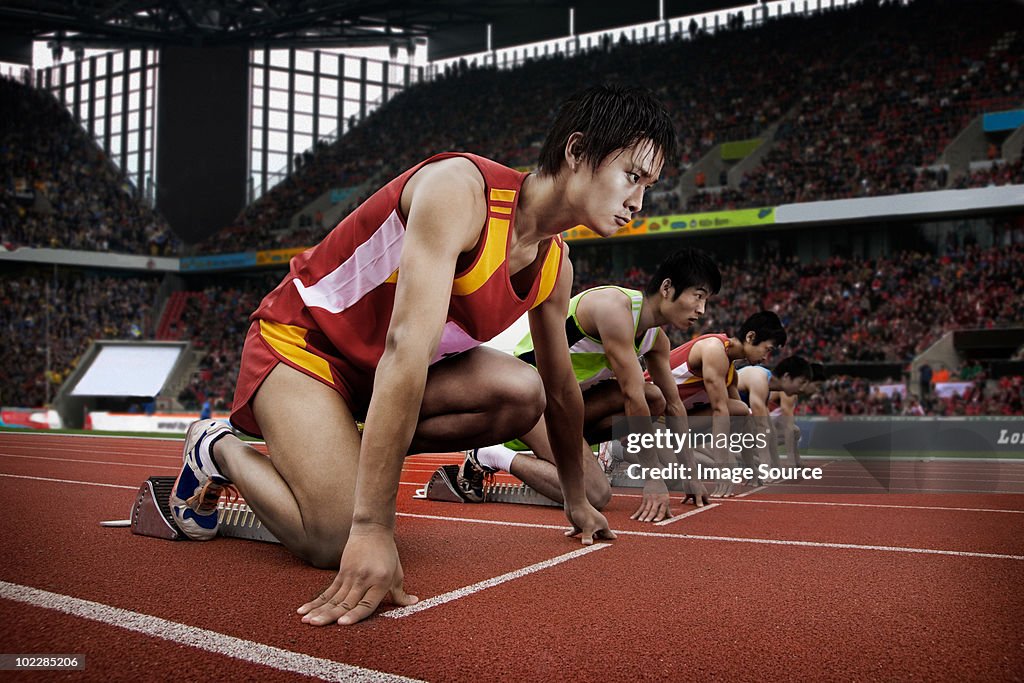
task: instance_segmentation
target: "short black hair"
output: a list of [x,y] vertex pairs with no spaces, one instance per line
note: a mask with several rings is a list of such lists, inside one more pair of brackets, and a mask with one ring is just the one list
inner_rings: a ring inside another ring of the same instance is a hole
[[579,148],[579,157],[594,169],[612,152],[630,147],[648,138],[662,154],[666,165],[674,164],[677,152],[677,135],[667,108],[645,88],[602,85],[581,90],[563,102],[541,149],[538,167],[541,174],[555,175],[562,169],[565,147],[570,136],[576,132],[584,133]]
[[675,299],[688,287],[706,287],[711,295],[718,293],[721,287],[721,274],[719,268],[710,255],[699,249],[687,247],[680,249],[672,254],[661,263],[646,287],[646,295],[652,295],[658,292],[663,281],[668,278],[675,289]]
[[801,356],[797,355],[792,355],[780,361],[775,367],[772,374],[780,378],[787,374],[794,379],[805,378],[809,381],[813,381],[813,373],[811,364]]
[[786,332],[778,315],[771,311],[764,310],[750,316],[742,325],[736,337],[744,342],[748,332],[754,332],[754,344],[760,344],[770,340],[775,342],[776,347],[781,347],[785,345],[787,338]]

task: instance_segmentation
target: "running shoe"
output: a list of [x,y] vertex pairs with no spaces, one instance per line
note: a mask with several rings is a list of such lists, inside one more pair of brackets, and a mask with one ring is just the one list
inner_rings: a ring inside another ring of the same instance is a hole
[[231,486],[231,482],[218,471],[211,455],[213,444],[224,436],[234,433],[230,426],[224,422],[215,420],[201,420],[192,423],[187,431],[183,454],[183,467],[175,482],[170,495],[169,504],[175,522],[184,534],[193,540],[205,541],[215,537],[219,526],[217,504],[225,488]]
[[477,458],[477,449],[467,451],[466,457],[458,472],[456,483],[460,493],[468,502],[478,503],[483,502],[485,497],[484,488],[485,480],[493,475],[497,470],[481,465]]

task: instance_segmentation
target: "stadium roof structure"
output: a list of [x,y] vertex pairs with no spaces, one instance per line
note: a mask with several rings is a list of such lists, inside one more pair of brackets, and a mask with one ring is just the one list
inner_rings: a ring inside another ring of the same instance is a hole
[[[282,47],[314,46],[333,47],[396,45],[425,38],[431,38],[430,59],[486,50],[486,26],[492,25],[491,47],[495,49],[567,36],[569,7],[575,8],[577,34],[658,20],[659,0],[640,0],[628,4],[617,0],[280,0],[239,0],[232,2],[209,0],[1,0],[0,5],[0,32],[5,39],[55,40],[60,46],[100,48],[177,45],[200,47],[239,45]],[[678,17],[750,3],[735,0],[664,0],[665,17]]]

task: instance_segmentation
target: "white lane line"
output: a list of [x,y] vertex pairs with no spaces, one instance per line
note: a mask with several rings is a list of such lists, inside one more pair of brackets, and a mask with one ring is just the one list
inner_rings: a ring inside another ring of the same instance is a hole
[[[933,476],[937,473],[924,473],[920,475],[907,472],[889,472],[887,478],[891,481],[904,480],[934,482],[948,482],[1017,483],[1024,483],[1024,479],[1000,477],[996,472],[991,477],[979,478],[972,478],[949,476]],[[830,470],[827,476],[822,478],[829,481],[841,479],[846,480],[866,480],[877,481],[876,477],[868,469],[849,474],[834,474],[835,470]],[[792,480],[778,483],[792,483]]]
[[752,494],[760,491],[766,488],[766,486],[760,486],[750,490],[732,497],[733,498],[743,498]]
[[718,507],[719,503],[713,503],[687,512],[655,523],[656,526],[666,526],[682,519],[699,514],[708,510]]
[[[82,484],[88,486],[104,486],[110,488],[130,488],[133,490],[138,490],[138,486],[128,486],[123,484],[111,483],[102,483],[98,481],[80,481],[77,479],[58,479],[51,477],[33,477],[26,474],[8,474],[4,472],[0,472],[0,477],[9,477],[12,479],[32,479],[36,481],[53,481],[57,483],[73,483]],[[399,481],[398,484],[404,486],[422,486],[426,485],[427,481]],[[176,470],[181,468],[172,468]],[[139,486],[143,484],[139,483]]]
[[608,543],[595,543],[595,544],[572,552],[513,571],[421,601],[413,605],[394,609],[383,613],[382,616],[393,618],[402,618],[473,594],[498,585],[512,581],[604,548],[611,547]]
[[940,493],[963,494],[1017,494],[1024,493],[1024,487],[994,490],[995,486],[989,489],[949,489],[894,487],[886,487],[876,481],[865,478],[865,484],[861,486],[855,485],[835,485],[816,483],[801,483],[795,482],[772,484],[774,493],[816,494],[826,494],[820,489],[840,489],[866,493]]
[[176,471],[181,469],[180,465],[177,467],[164,466],[141,463],[131,463],[64,458],[56,458],[41,456],[15,455],[15,454],[0,453],[0,457],[60,462],[65,463],[81,463],[99,465],[106,465],[132,467],[163,469],[172,470]]
[[0,477],[41,481],[69,484],[89,485],[94,486],[135,490],[138,490],[139,486],[118,485],[105,483],[62,479],[11,474],[5,473],[0,473]]
[[58,594],[0,580],[0,598],[60,612],[73,616],[98,622],[172,642],[278,670],[296,673],[329,681],[404,682],[417,680],[299,653],[156,617],[70,596]]
[[[616,535],[692,540],[698,540],[773,545],[879,551],[918,554],[926,554],[993,559],[1006,559],[1024,561],[1024,556],[1004,554],[922,548],[837,543],[773,539],[717,536],[689,534],[648,532],[624,530],[615,530]],[[550,525],[493,520],[488,520],[404,513],[399,512],[397,516],[448,521],[546,529],[558,529],[565,530],[565,526]]]
[[[653,537],[676,538],[695,540],[709,540],[784,545],[873,550],[896,552],[917,553],[1000,559],[1024,560],[1024,556],[957,551],[832,543],[732,537],[725,537],[618,530],[615,534]],[[495,520],[477,519],[398,512],[396,516],[442,521],[448,521],[528,528],[566,530],[566,525],[552,525]],[[0,477],[35,480],[135,490],[139,487],[90,482],[26,476],[0,473]],[[422,484],[401,482],[403,485],[422,486]],[[760,501],[752,500],[743,502],[755,503]],[[999,509],[992,512],[1005,512]]]
[[773,504],[796,505],[854,507],[875,508],[884,508],[918,510],[932,510],[962,512],[983,512],[1017,514],[1024,514],[1024,510],[951,507],[884,504],[851,503],[841,502],[807,501],[790,501],[759,499],[736,501],[737,502],[760,504]]
[[[431,515],[412,513],[399,512],[395,514],[399,517],[403,517],[423,519],[439,521],[447,521],[516,527],[560,530],[565,532],[568,528],[568,524],[560,525],[531,523],[497,520],[477,519],[435,515]],[[616,534],[624,533],[616,531]]]

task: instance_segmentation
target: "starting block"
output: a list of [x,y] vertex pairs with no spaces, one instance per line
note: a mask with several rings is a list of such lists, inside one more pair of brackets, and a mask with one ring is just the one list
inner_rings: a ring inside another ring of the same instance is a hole
[[[175,478],[158,476],[147,479],[140,488],[131,512],[130,525],[131,533],[169,540],[188,540],[174,522],[168,502]],[[280,543],[268,529],[264,527],[253,510],[243,502],[227,502],[222,500],[218,502],[219,536],[239,538],[275,543]]]
[[[562,504],[544,496],[524,483],[517,484],[507,483],[489,483],[484,488],[484,502],[493,502],[549,506],[562,508]],[[425,487],[416,491],[413,498],[438,501],[466,503],[459,491],[456,482],[460,465],[443,465],[434,472]]]

